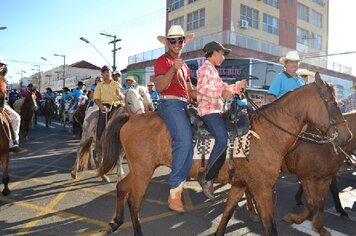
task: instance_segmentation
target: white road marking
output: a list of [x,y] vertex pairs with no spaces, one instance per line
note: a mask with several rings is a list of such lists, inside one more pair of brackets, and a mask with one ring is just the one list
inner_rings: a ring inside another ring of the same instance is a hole
[[[319,234],[313,231],[312,226],[312,225],[311,221],[307,220],[300,224],[292,224],[291,227],[301,232],[308,234],[312,236],[319,236]],[[331,234],[333,236],[349,236],[347,235],[332,229],[325,227]]]

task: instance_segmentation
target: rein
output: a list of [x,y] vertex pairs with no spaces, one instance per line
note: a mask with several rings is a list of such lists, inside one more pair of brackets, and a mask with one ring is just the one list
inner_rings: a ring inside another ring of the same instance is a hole
[[334,119],[330,119],[330,111],[328,107],[324,97],[319,87],[319,86],[316,85],[318,89],[317,90],[325,106],[328,113],[329,121],[330,124],[329,129],[331,125],[337,131],[333,133],[331,137],[316,134],[312,133],[304,132],[300,135],[301,134],[295,134],[277,124],[261,112],[258,108],[259,108],[254,102],[248,95],[249,94],[245,92],[245,96],[248,102],[254,107],[256,112],[262,117],[275,127],[292,136],[304,141],[308,141],[320,144],[328,143],[332,143],[338,136],[338,132],[336,127],[336,123]]

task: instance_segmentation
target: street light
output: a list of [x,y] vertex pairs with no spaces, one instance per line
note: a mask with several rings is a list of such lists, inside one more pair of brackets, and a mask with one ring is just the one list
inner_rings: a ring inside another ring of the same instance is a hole
[[0,30],[4,30],[8,28],[6,27],[0,27]]
[[16,74],[20,74],[21,78],[20,81],[20,85],[22,88],[22,82],[23,84],[22,78],[23,80],[23,75],[24,73],[27,74],[27,72],[23,70],[21,70],[21,71],[16,73]]
[[81,40],[86,43],[90,44],[101,56],[108,64],[109,66],[110,64],[107,60],[102,54],[90,41],[83,37],[80,37],[80,41]]
[[47,62],[54,68],[55,66],[47,59],[43,57],[41,57],[41,59]]
[[36,69],[31,69],[33,70],[37,70],[38,72],[38,91],[41,92],[41,72],[40,65],[32,65],[38,68]]
[[66,56],[65,55],[57,54],[53,54],[54,56],[63,57],[64,58],[63,71],[63,87],[65,87],[65,64]]

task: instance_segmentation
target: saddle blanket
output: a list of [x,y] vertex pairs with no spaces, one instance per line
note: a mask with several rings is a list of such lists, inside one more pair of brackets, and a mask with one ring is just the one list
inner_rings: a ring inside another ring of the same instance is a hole
[[24,98],[19,98],[21,99],[16,100],[13,105],[14,110],[19,114],[21,113],[21,108],[25,100]]
[[[250,147],[250,140],[253,135],[256,139],[260,139],[260,137],[257,133],[252,130],[249,130],[246,134],[240,137],[237,137],[234,142],[233,154],[233,158],[245,158],[248,156]],[[205,142],[206,147],[205,148],[205,158],[208,159],[212,151],[214,144],[215,140],[211,137],[212,138],[207,138]],[[198,160],[202,159],[202,149],[201,145],[194,144],[194,148],[193,153],[193,158],[194,160]],[[230,157],[229,156],[229,150],[227,150],[226,154],[226,158]]]

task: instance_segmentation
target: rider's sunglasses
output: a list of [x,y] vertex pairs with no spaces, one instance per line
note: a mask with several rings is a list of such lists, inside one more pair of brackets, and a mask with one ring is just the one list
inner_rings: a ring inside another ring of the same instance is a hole
[[185,39],[184,37],[179,37],[181,38],[168,38],[169,43],[173,45],[177,43],[178,41],[179,45],[182,45]]

